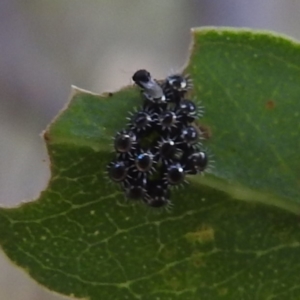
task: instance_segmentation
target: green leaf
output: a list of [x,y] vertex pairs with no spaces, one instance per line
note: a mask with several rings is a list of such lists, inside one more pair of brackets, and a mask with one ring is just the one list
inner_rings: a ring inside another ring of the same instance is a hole
[[[195,37],[190,64],[187,69],[193,78],[197,78],[195,89],[195,96],[203,101],[206,109],[206,113],[203,122],[209,124],[213,136],[209,146],[216,157],[216,168],[213,174],[229,183],[237,186],[240,191],[242,186],[261,193],[254,197],[264,202],[278,205],[292,211],[299,213],[300,197],[300,153],[296,150],[300,148],[300,45],[279,36],[275,36],[263,33],[254,33],[243,31],[205,30],[195,32]],[[247,196],[243,190],[241,196],[251,200],[253,195]]]
[[191,185],[173,194],[174,207],[171,212],[154,212],[138,204],[128,204],[120,191],[105,179],[105,166],[111,159],[111,137],[124,126],[127,113],[142,102],[137,88],[129,87],[114,94],[108,94],[101,97],[76,89],[69,105],[47,129],[45,136],[51,161],[51,179],[48,187],[35,202],[23,204],[16,208],[0,208],[0,242],[4,251],[17,265],[21,266],[36,280],[50,289],[66,295],[94,300],[105,299],[140,299],[147,300],[182,299],[186,300],[237,299],[299,299],[300,245],[300,228],[298,215],[300,211],[299,97],[300,93],[300,45],[288,39],[268,33],[240,30],[207,28],[193,31],[194,42],[190,61],[186,69],[195,82],[193,96],[205,106],[205,116],[199,123],[208,138],[206,145],[214,155],[215,167],[210,174],[191,179]]

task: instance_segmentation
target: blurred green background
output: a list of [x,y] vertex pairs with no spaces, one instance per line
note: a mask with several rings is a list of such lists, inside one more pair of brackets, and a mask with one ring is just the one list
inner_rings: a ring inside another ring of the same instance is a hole
[[[67,102],[71,84],[98,93],[110,91],[131,83],[131,75],[139,68],[146,68],[157,78],[162,78],[174,70],[179,70],[187,59],[190,42],[190,28],[201,26],[233,26],[272,30],[287,34],[300,40],[300,0],[292,0],[150,0],[146,1],[138,0],[53,0],[49,1],[27,0],[0,0],[0,7],[0,205],[11,206],[37,197],[40,191],[45,188],[49,177],[48,162],[44,144],[39,135],[50,121]],[[54,295],[40,287],[23,272],[10,264],[4,255],[0,252],[0,300],[58,300],[64,297]]]

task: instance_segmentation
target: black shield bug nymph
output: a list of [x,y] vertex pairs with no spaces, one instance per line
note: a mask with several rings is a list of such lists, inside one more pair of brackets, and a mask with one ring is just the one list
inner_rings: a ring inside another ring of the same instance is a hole
[[168,101],[172,102],[179,103],[186,92],[192,88],[192,81],[189,76],[185,76],[180,74],[175,74],[167,77],[163,85],[163,89],[165,94]]
[[146,130],[151,128],[152,123],[154,120],[153,116],[150,113],[146,111],[140,111],[136,113],[130,118],[130,123],[129,125],[132,130],[138,133],[143,132],[147,131]]
[[161,139],[163,140],[159,141],[157,148],[162,161],[167,163],[168,162],[173,160],[175,156],[177,149],[176,145],[174,140],[169,138],[165,138],[167,139]]
[[134,162],[135,166],[135,171],[146,174],[151,174],[154,168],[154,163],[155,163],[154,159],[154,155],[149,151],[145,152],[143,152],[137,155]]
[[196,105],[193,101],[185,99],[183,99],[178,105],[177,111],[178,117],[181,121],[188,123],[192,123],[198,116],[198,110]]
[[184,76],[180,74],[175,74],[167,77],[166,81],[166,85],[172,89],[172,90],[180,92],[185,92],[192,88],[192,82],[191,78],[187,75]]
[[180,137],[185,143],[192,144],[197,143],[199,136],[199,134],[195,127],[192,126],[188,126],[184,128],[183,127]]
[[170,205],[170,191],[163,181],[159,180],[154,180],[156,181],[151,181],[148,183],[147,192],[144,197],[144,201],[148,206],[158,208],[163,207],[167,207],[167,209]]
[[183,183],[185,179],[185,172],[182,166],[178,163],[168,166],[166,173],[165,181],[169,184],[172,185],[179,185]]
[[139,200],[137,199],[142,199],[145,194],[146,190],[147,181],[146,177],[145,177],[141,176],[143,177],[137,178],[131,177],[127,180],[124,182],[124,186],[125,194],[128,199]]
[[186,160],[186,164],[185,168],[188,174],[195,174],[199,173],[204,172],[208,165],[208,157],[206,153],[202,151],[200,151],[198,152],[192,153]]
[[118,132],[115,137],[114,140],[114,148],[116,152],[122,155],[123,154],[131,154],[132,151],[135,150],[135,147],[137,143],[137,139],[136,135],[132,132],[131,131],[121,130],[123,131]]
[[158,115],[158,123],[163,131],[171,131],[172,128],[176,128],[176,126],[178,122],[178,118],[175,112],[171,111],[165,111]]
[[121,182],[125,180],[127,176],[128,170],[128,168],[125,162],[124,161],[120,161],[116,160],[118,161],[112,161],[109,165],[108,163],[107,169],[108,175],[111,180],[115,182]]

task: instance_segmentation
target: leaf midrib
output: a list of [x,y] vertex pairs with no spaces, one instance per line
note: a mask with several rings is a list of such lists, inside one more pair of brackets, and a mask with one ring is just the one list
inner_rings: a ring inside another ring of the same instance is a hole
[[271,193],[261,191],[252,189],[233,181],[228,182],[225,178],[219,177],[212,174],[207,174],[204,176],[194,176],[188,179],[192,182],[194,182],[197,184],[209,187],[225,193],[233,199],[254,203],[260,203],[277,207],[285,210],[294,214],[299,215],[300,213],[300,205],[288,198],[279,197]]

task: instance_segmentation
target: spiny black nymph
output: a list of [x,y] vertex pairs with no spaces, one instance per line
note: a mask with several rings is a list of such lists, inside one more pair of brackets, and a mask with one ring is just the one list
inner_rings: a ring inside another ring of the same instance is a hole
[[163,81],[158,81],[152,78],[149,72],[145,70],[138,70],[132,77],[135,84],[141,88],[144,101],[140,110],[131,115],[127,127],[116,134],[114,140],[115,159],[107,165],[108,178],[115,183],[119,184],[127,199],[138,201],[142,200],[145,204],[151,207],[167,207],[171,205],[171,187],[182,186],[186,181],[186,177],[204,172],[208,165],[208,157],[206,152],[202,150],[199,140],[202,136],[200,131],[193,122],[201,116],[200,111],[193,101],[186,98],[186,94],[192,89],[192,80],[187,75],[177,74],[170,75]]

